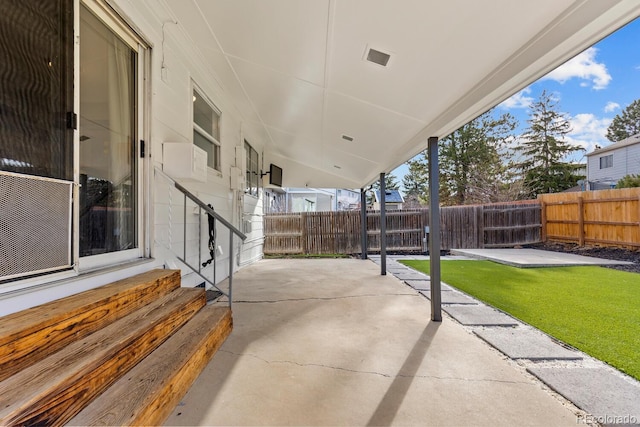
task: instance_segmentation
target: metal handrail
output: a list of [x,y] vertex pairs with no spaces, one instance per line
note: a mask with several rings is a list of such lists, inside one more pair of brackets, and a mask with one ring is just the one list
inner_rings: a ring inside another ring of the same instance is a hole
[[[239,237],[243,242],[248,237],[227,220],[221,216],[213,209],[160,169],[155,167],[155,171],[163,176],[171,182],[175,188],[183,194],[184,200],[184,206],[183,229],[184,233],[183,252],[182,257],[175,253],[176,257],[196,274],[228,298],[229,303],[229,307],[232,307],[233,271],[234,251],[233,243],[234,235]],[[213,277],[211,280],[202,273],[202,267],[208,263],[202,264],[202,239],[201,220],[198,221],[198,265],[196,268],[188,262],[186,255],[187,251],[186,236],[187,220],[186,222],[187,198],[194,202],[198,207],[198,218],[200,218],[203,212],[214,218],[214,228],[216,221],[220,223],[230,231],[229,236],[229,289],[227,294],[216,285],[216,270],[215,247],[212,253]]]
[[166,176],[173,181],[175,187],[191,200],[204,210],[208,214],[212,216],[219,221],[244,241],[248,237],[233,225],[226,220],[216,212],[190,192],[184,187],[171,178]]

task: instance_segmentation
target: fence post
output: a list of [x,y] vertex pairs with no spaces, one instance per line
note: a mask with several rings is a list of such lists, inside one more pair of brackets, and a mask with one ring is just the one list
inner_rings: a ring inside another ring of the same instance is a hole
[[578,240],[579,246],[584,246],[585,241],[584,220],[584,200],[582,196],[578,196],[578,228],[579,226],[578,235]]
[[337,212],[329,212],[330,222],[331,231],[330,235],[332,240],[331,243],[331,253],[333,254],[337,253],[337,224],[336,226],[337,217],[336,219]]
[[308,233],[307,232],[307,226],[308,228],[307,220],[307,216],[306,212],[302,212],[300,215],[301,229],[301,245],[300,243],[302,254],[306,255],[308,251],[307,238]]
[[544,200],[540,200],[541,212],[541,240],[543,243],[547,241],[547,230],[546,209],[546,204]]
[[477,227],[478,229],[478,241],[480,249],[485,247],[485,240],[484,225],[485,221],[484,212],[484,206],[480,204],[479,209],[479,214],[477,215],[478,221]]

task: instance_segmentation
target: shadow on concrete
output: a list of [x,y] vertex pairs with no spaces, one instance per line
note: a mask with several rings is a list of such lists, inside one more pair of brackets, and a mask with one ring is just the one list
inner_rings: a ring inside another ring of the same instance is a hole
[[415,377],[436,334],[441,323],[430,321],[408,355],[402,366],[396,375],[394,380],[366,425],[370,426],[391,425]]

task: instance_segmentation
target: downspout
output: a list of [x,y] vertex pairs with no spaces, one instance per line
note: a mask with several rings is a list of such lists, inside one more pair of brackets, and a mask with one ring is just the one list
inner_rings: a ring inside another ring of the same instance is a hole
[[441,290],[440,249],[441,245],[440,228],[439,191],[438,137],[429,137],[428,142],[428,164],[429,186],[429,219],[430,233],[429,237],[430,281],[431,308],[432,314],[431,319],[438,322],[442,322],[441,303]]

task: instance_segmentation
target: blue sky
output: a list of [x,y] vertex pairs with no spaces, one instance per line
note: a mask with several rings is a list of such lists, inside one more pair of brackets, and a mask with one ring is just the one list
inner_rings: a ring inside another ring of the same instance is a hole
[[[584,148],[588,152],[593,151],[595,145],[605,146],[611,143],[605,137],[606,130],[613,118],[632,102],[640,97],[640,18],[617,31],[502,103],[497,108],[498,115],[509,111],[519,122],[520,133],[527,127],[528,109],[531,102],[537,100],[543,90],[553,94],[558,101],[559,108],[569,119],[573,129],[567,139],[571,142]],[[407,171],[407,167],[403,165],[393,171],[399,182]],[[582,154],[572,160],[584,161]]]

